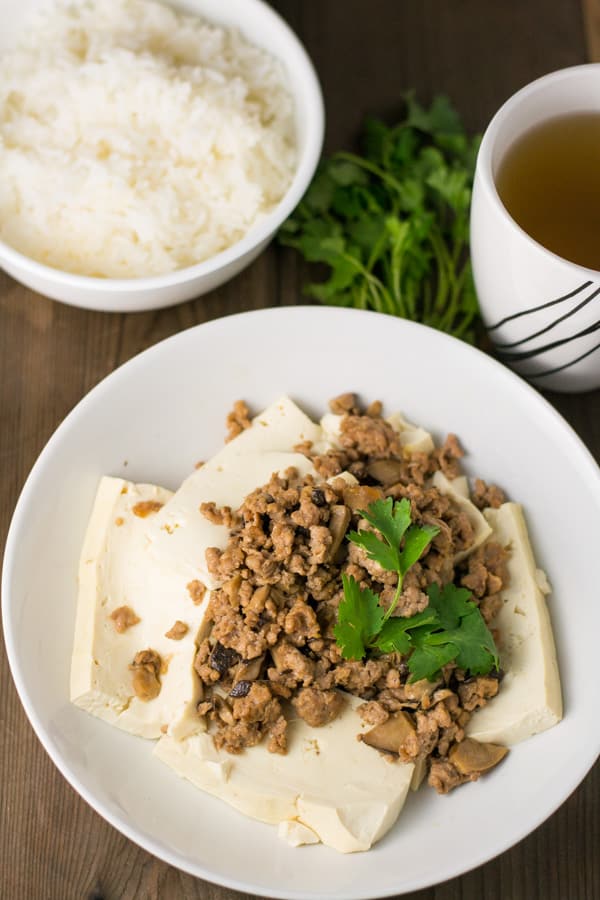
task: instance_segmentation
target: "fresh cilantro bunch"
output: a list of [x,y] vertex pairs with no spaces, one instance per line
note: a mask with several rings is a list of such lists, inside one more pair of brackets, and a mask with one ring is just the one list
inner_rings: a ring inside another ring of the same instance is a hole
[[378,596],[368,588],[362,588],[352,576],[342,575],[344,595],[338,609],[338,621],[333,631],[344,658],[360,660],[369,654],[396,652],[406,657],[412,681],[423,679],[434,680],[442,667],[452,661],[471,674],[485,674],[499,666],[499,659],[493,638],[476,604],[470,600],[470,592],[451,583],[441,588],[433,583],[427,590],[429,604],[425,610],[410,617],[392,617],[402,591],[403,579],[408,570],[420,557],[439,530],[434,526],[419,527],[411,523],[410,502],[406,499],[396,502],[389,498],[377,501],[360,513],[382,536],[370,531],[351,532],[347,538],[365,550],[369,558],[376,561],[383,569],[398,573],[398,583],[394,598],[387,611],[381,606]]
[[405,96],[405,119],[391,128],[375,118],[365,121],[362,142],[363,155],[341,152],[323,160],[303,200],[280,230],[279,241],[300,251],[307,261],[326,265],[327,279],[307,285],[306,293],[324,303],[375,310],[419,321],[472,342],[479,317],[469,258],[469,214],[476,155],[480,138],[469,138],[448,99],[438,95],[427,110],[410,93]]

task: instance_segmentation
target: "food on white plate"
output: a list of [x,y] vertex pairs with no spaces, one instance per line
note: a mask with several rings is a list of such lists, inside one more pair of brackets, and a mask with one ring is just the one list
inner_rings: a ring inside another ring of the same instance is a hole
[[467,727],[467,735],[482,741],[498,741],[510,745],[555,725],[562,718],[562,702],[558,669],[551,623],[544,594],[549,592],[549,586],[536,567],[522,510],[517,503],[505,503],[498,509],[486,509],[485,515],[497,540],[512,548],[507,562],[509,585],[502,592],[502,604],[495,619],[495,625],[503,636],[503,652],[502,663],[505,669],[502,690],[495,702],[488,705],[473,718]]
[[257,416],[251,428],[241,428],[233,417],[231,424],[233,438],[211,459],[203,464],[187,478],[176,492],[170,503],[164,507],[150,524],[151,554],[162,563],[175,565],[185,579],[200,578],[209,588],[217,585],[207,567],[205,554],[209,547],[224,547],[229,539],[229,530],[226,526],[199,514],[201,503],[214,502],[218,507],[227,506],[236,509],[251,491],[267,481],[273,472],[295,466],[303,475],[314,470],[309,460],[301,454],[293,453],[293,447],[305,441],[318,441],[321,431],[288,397],[282,397]]
[[16,47],[0,56],[0,238],[34,260],[66,271],[96,277],[125,278],[159,275],[201,262],[234,244],[276,207],[291,183],[296,164],[294,108],[283,65],[267,52],[249,43],[236,29],[225,28],[150,0],[91,0],[82,4],[58,0],[43,7],[23,29]]
[[264,822],[282,826],[280,836],[293,846],[320,841],[341,852],[365,851],[386,833],[396,820],[407,796],[414,770],[414,764],[390,764],[382,755],[373,753],[367,744],[356,740],[356,735],[365,731],[369,726],[361,724],[355,708],[362,702],[357,698],[349,698],[336,720],[315,730],[298,716],[290,721],[289,751],[285,754],[269,754],[261,744],[248,748],[241,757],[216,750],[211,733],[200,733],[182,741],[167,736],[156,744],[155,755],[196,786],[222,799],[243,813]]
[[[163,505],[147,503],[148,515],[118,526],[128,494],[116,492],[117,479],[103,479],[84,546],[73,672],[91,673],[104,691],[104,709],[87,686],[76,703],[138,734],[160,738],[154,753],[183,777],[250,816],[279,826],[279,835],[293,846],[320,841],[342,852],[365,851],[388,831],[399,815],[410,787],[417,789],[424,777],[441,794],[485,774],[503,760],[510,745],[555,724],[562,716],[560,684],[541,571],[536,569],[521,508],[505,501],[502,491],[476,478],[472,492],[460,469],[461,447],[453,434],[438,448],[429,433],[396,414],[384,419],[380,403],[363,410],[354,394],[338,396],[318,425],[285,396],[252,420],[241,402],[228,418],[231,441],[209,461],[201,465]],[[174,660],[186,675],[179,700],[164,687]],[[139,720],[145,705],[155,732],[128,724],[129,705]],[[133,699],[120,717],[103,712],[127,695]],[[174,611],[168,636],[158,610]],[[93,560],[93,590],[85,579],[85,559]],[[174,649],[166,674],[161,673],[166,644]],[[126,485],[143,496],[160,488]],[[150,579],[161,596],[143,589]]]
[[[304,474],[314,470],[311,462],[301,454],[276,450],[318,435],[315,425],[293,404],[284,397],[258,417],[254,428],[246,429],[204,465],[194,471],[175,494],[153,485],[135,485],[120,479],[104,478],[100,483],[81,557],[77,625],[71,679],[71,699],[79,706],[134,734],[154,738],[167,730],[178,737],[198,729],[197,705],[200,685],[193,669],[197,639],[212,582],[204,561],[207,548],[227,544],[229,529],[199,513],[202,503],[239,506],[249,492],[267,480],[272,473],[293,468]],[[132,673],[136,655],[150,650],[157,655],[138,659],[136,685],[145,676],[149,686],[160,687],[155,697],[145,698],[135,693]],[[131,624],[125,629],[120,626],[129,620]],[[166,635],[174,628],[178,635]]]
[[122,479],[105,477],[100,482],[84,542],[79,569],[79,590],[70,689],[71,700],[79,707],[126,731],[148,738],[158,738],[169,724],[184,717],[189,705],[194,715],[198,688],[192,664],[195,651],[195,642],[204,612],[202,603],[196,604],[187,592],[173,591],[170,568],[155,565],[148,552],[147,528],[149,520],[170,497],[172,492],[152,485],[131,483]]

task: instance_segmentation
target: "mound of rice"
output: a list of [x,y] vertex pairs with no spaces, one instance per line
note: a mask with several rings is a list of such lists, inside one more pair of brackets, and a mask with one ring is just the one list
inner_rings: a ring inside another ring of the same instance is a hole
[[181,15],[152,0],[93,0],[79,4],[60,2],[38,14],[17,48],[0,59],[0,238],[24,254],[59,269],[99,277],[135,277],[161,274],[203,261],[241,239],[250,227],[272,210],[290,185],[295,165],[293,105],[281,64],[235,31],[216,26],[196,17]]

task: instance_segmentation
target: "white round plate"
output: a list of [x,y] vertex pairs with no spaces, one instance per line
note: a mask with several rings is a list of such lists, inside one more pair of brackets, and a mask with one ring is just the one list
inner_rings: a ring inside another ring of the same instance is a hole
[[[508,370],[469,346],[425,327],[373,313],[326,308],[294,307],[253,312],[217,320],[171,337],[122,366],[87,395],[54,434],[33,469],[17,505],[7,543],[2,587],[5,635],[11,667],[20,697],[37,735],[61,772],[88,803],[126,836],[165,861],[196,876],[239,890],[280,898],[353,900],[394,895],[446,880],[487,861],[528,834],[567,798],[592,765],[600,749],[600,718],[590,713],[589,686],[597,681],[597,636],[600,632],[600,605],[597,601],[597,539],[600,532],[600,475],[597,465],[569,426],[536,392]],[[176,488],[197,461],[217,450],[223,441],[225,415],[237,398],[245,398],[256,412],[285,391],[316,417],[324,411],[329,397],[354,389],[366,399],[382,398],[389,412],[398,409],[439,436],[456,431],[467,451],[466,470],[500,484],[526,511],[538,563],[547,570],[554,589],[550,602],[565,699],[565,719],[556,727],[514,748],[503,765],[479,782],[442,797],[425,787],[410,797],[395,827],[371,852],[344,856],[322,846],[293,849],[279,841],[275,828],[254,822],[186,783],[152,756],[150,742],[121,733],[69,704],[68,689],[76,597],[78,556],[98,480],[103,473]]]

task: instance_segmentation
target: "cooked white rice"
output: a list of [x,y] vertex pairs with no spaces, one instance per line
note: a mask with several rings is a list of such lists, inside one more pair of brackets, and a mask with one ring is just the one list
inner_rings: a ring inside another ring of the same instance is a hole
[[196,17],[184,16],[152,0],[93,0],[79,4],[60,2],[40,13],[17,48],[0,59],[0,238],[36,260],[67,271],[100,277],[138,277],[164,273],[203,261],[241,239],[253,224],[273,209],[290,185],[295,164],[293,105],[281,64],[264,51],[248,43],[237,31],[218,27]]

